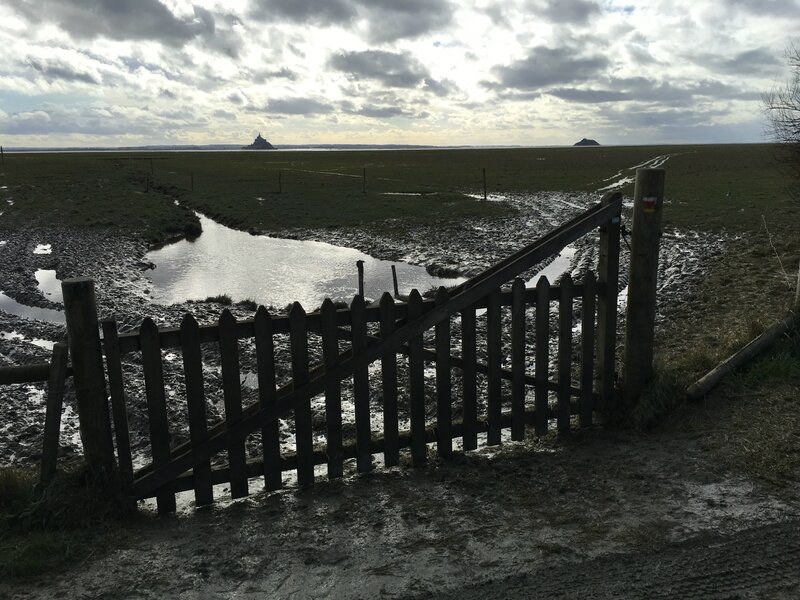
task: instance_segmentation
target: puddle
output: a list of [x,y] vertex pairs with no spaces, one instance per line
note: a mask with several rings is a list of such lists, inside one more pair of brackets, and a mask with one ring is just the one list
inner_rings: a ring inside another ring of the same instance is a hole
[[157,266],[147,275],[154,287],[153,298],[159,303],[170,304],[227,294],[235,301],[251,299],[261,304],[281,307],[298,300],[309,310],[317,307],[326,298],[349,301],[358,291],[356,260],[364,260],[365,297],[377,300],[383,292],[393,290],[391,264],[396,266],[400,293],[407,293],[413,288],[423,291],[442,285],[451,286],[463,282],[464,278],[440,278],[429,275],[424,268],[404,263],[379,260],[353,249],[319,242],[255,236],[223,226],[199,214],[203,234],[193,242],[182,240],[147,254],[146,259]]
[[8,340],[23,341],[48,350],[52,350],[55,342],[38,338],[28,338],[17,332],[13,331],[11,332],[0,332],[0,339]]
[[548,281],[552,284],[563,274],[569,271],[571,266],[572,261],[577,252],[576,248],[567,245],[552,262],[526,282],[526,288],[535,287],[538,280],[542,277],[547,277]]
[[[488,194],[486,198],[487,201],[492,201],[496,202],[500,201],[504,201],[508,199],[507,195],[495,194]],[[482,200],[484,199],[483,194],[466,193],[465,196],[476,199]]]
[[[65,323],[64,312],[57,310],[30,306],[22,304],[0,292],[0,310],[24,318],[60,324]],[[61,291],[61,282],[56,278],[55,270],[40,269],[35,272],[39,290],[51,301],[61,303],[63,299]]]
[[38,289],[42,292],[45,297],[54,302],[63,303],[63,299],[61,285],[61,281],[56,278],[56,270],[40,269],[35,272],[35,277],[38,284]]
[[52,323],[61,324],[65,324],[65,317],[63,312],[52,309],[28,306],[20,303],[0,292],[0,310],[7,313],[24,318],[44,321]]
[[52,253],[52,248],[51,244],[40,244],[36,246],[32,254],[41,255],[48,255]]

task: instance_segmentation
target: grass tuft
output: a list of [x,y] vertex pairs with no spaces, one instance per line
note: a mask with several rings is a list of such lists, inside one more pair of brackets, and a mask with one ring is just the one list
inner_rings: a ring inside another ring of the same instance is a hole
[[224,306],[229,306],[233,304],[232,298],[226,294],[219,294],[221,295],[211,296],[207,297],[205,301],[207,302],[216,303],[220,304]]
[[24,578],[61,568],[72,561],[85,557],[103,547],[103,539],[113,522],[133,513],[134,505],[120,493],[112,491],[119,488],[93,478],[82,468],[58,474],[49,485],[43,488],[38,483],[38,472],[14,468],[0,468],[0,576]]

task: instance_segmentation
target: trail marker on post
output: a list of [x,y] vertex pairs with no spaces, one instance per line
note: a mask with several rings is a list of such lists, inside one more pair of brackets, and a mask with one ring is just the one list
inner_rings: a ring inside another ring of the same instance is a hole
[[665,169],[649,169],[639,168],[636,173],[631,241],[631,252],[626,315],[625,344],[623,364],[623,399],[626,411],[633,407],[653,375],[653,348],[656,305],[658,264],[665,176]]

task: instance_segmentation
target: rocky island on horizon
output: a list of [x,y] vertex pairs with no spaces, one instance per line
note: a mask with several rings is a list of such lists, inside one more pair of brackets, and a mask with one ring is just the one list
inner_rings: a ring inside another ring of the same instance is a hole
[[261,136],[261,134],[259,133],[252,144],[243,147],[242,149],[255,150],[270,150],[275,149],[273,145]]
[[600,146],[601,144],[595,140],[591,139],[584,138],[574,144],[574,146]]

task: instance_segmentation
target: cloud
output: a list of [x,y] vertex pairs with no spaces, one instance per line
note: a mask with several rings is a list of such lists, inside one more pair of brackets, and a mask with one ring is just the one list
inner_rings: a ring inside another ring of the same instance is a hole
[[579,56],[576,51],[566,47],[552,48],[539,47],[531,49],[527,57],[513,62],[508,66],[498,65],[490,70],[499,79],[499,83],[485,82],[485,86],[491,89],[512,89],[533,91],[556,84],[571,83],[588,80],[600,76],[610,63],[608,57],[599,55],[587,56]]
[[407,52],[398,53],[374,50],[357,52],[347,52],[332,56],[329,60],[329,65],[334,69],[348,74],[357,80],[362,79],[372,79],[390,87],[413,88],[424,82],[429,76],[426,68]]
[[260,21],[271,22],[277,19],[302,25],[331,26],[345,26],[361,21],[365,24],[368,41],[372,43],[388,43],[403,39],[411,39],[441,29],[450,24],[453,18],[454,8],[449,0],[260,0],[255,0],[250,10],[250,16]]
[[439,81],[433,79],[427,76],[424,80],[424,89],[431,92],[440,97],[446,97],[458,89],[456,85],[451,81],[446,79]]
[[534,0],[527,3],[528,10],[537,14],[554,23],[563,24],[585,24],[593,17],[599,15],[601,11],[599,4],[591,0]]
[[704,53],[690,58],[695,62],[718,72],[734,75],[762,75],[766,73],[771,74],[778,74],[783,67],[783,61],[765,46],[740,52],[732,56],[723,56]]
[[117,40],[155,40],[169,46],[181,46],[196,36],[214,31],[213,18],[207,10],[197,9],[194,15],[188,18],[179,18],[158,0],[117,0],[101,2],[89,2],[81,0],[10,0],[10,6],[31,23],[53,23],[77,39],[90,39],[101,37]]
[[372,118],[386,119],[399,116],[410,116],[403,109],[393,106],[388,107],[363,107],[354,112],[356,114]]
[[432,32],[441,30],[450,24],[453,18],[454,10],[453,6],[448,0],[362,0],[368,22],[368,40],[373,43],[385,43],[392,42],[402,39],[413,39]]
[[328,114],[333,112],[333,105],[308,98],[300,97],[290,97],[292,98],[275,99],[269,100],[264,111],[272,113],[288,115],[300,115],[307,116],[321,114]]
[[730,5],[744,12],[751,13],[758,16],[764,16],[773,15],[782,18],[796,18],[800,17],[800,4],[795,0],[728,0]]
[[250,14],[253,18],[263,21],[286,20],[295,23],[321,25],[330,24],[341,25],[352,21],[356,15],[356,7],[347,0],[255,0],[251,5]]
[[0,117],[0,133],[12,135],[59,135],[82,134],[97,136],[122,136],[133,135],[150,136],[154,130],[160,130],[164,135],[174,130],[192,128],[198,126],[190,114],[185,120],[176,120],[172,117],[156,114],[147,110],[104,104],[66,108],[44,102],[39,108],[27,111],[14,112]]
[[32,68],[43,75],[45,79],[49,81],[56,80],[62,80],[70,82],[79,82],[97,85],[101,84],[101,78],[98,74],[79,69],[60,59],[41,59],[29,57],[26,63]]

